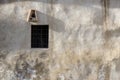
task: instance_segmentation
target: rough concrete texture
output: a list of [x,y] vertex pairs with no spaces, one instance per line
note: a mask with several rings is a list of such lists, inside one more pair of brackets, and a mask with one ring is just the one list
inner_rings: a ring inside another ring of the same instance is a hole
[[[120,0],[0,0],[0,80],[120,80],[120,45],[119,47],[120,41]],[[49,49],[30,49],[31,41],[31,27],[30,23],[26,21],[29,9],[33,9],[37,10],[38,17],[39,21],[38,24],[49,24]]]

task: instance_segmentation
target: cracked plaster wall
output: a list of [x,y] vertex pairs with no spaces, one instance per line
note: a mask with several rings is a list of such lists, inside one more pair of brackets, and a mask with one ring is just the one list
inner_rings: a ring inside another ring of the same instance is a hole
[[[0,3],[0,80],[120,80],[120,45],[119,47],[120,41],[120,0],[1,0]],[[38,18],[39,20],[38,24],[49,24],[49,49],[30,49],[31,41],[31,26],[26,20],[29,9],[33,9],[37,10]]]

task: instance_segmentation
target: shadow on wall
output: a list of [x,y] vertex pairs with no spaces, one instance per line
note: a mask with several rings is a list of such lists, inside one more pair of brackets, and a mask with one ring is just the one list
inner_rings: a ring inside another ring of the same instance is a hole
[[56,32],[60,32],[64,33],[65,29],[65,25],[64,22],[54,17],[44,14],[39,11],[37,11],[37,13],[39,21],[40,24],[45,23],[41,21],[46,18],[47,18],[47,22],[49,23],[46,23],[50,25],[50,29]]
[[[0,49],[11,50],[24,50],[28,49],[27,50],[31,49],[31,31],[30,27],[31,28],[29,24],[28,23],[28,22],[21,20],[16,17],[17,18],[11,18],[15,16],[14,15],[14,14],[13,12],[12,17],[11,16],[5,20],[2,20],[1,18],[0,23]],[[44,18],[47,18],[48,22],[47,24],[51,26],[50,27],[51,30],[57,32],[61,32],[65,31],[64,24],[65,23],[60,20],[48,15],[44,14],[40,12],[38,12],[38,16],[40,20],[40,24],[42,24],[43,21],[44,23]],[[52,21],[54,23],[51,23]],[[51,25],[49,24],[53,24]]]
[[0,0],[0,4],[6,4],[16,2],[24,2],[22,1],[26,2],[25,1],[37,2],[41,2],[49,4],[57,4],[70,5],[75,5],[88,6],[89,7],[95,5],[99,5],[103,3],[101,2],[107,2],[105,1],[110,2],[110,8],[120,8],[120,0]]

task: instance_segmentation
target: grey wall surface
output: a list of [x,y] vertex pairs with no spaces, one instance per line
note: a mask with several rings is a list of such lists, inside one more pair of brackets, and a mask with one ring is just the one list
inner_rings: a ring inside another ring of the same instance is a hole
[[[1,0],[0,3],[0,80],[120,80],[120,68],[119,70],[120,62],[120,45],[119,47],[120,41],[120,0]],[[30,9],[35,9],[37,12],[39,22],[36,24],[43,25],[49,25],[49,49],[31,49],[31,24],[27,20],[28,13]]]

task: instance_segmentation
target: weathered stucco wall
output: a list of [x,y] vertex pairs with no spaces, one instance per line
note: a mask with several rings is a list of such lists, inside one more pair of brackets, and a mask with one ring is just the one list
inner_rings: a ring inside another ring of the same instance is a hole
[[[119,47],[120,41],[120,0],[1,0],[0,3],[0,80],[120,80],[120,45]],[[49,49],[31,49],[30,44],[31,46],[31,25],[26,20],[28,13],[28,9],[33,9],[37,10],[39,22],[38,24],[49,24]]]

